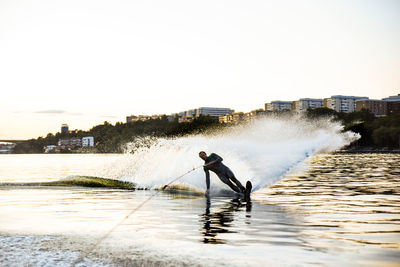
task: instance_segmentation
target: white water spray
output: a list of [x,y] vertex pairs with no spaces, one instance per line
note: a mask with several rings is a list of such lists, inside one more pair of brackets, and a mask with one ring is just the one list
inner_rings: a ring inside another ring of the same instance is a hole
[[[359,135],[351,132],[341,132],[343,128],[339,123],[326,119],[321,119],[310,121],[300,116],[278,117],[269,116],[244,125],[240,125],[213,135],[197,135],[172,139],[161,138],[149,145],[147,138],[147,145],[138,148],[137,142],[126,145],[128,149],[135,149],[133,154],[127,154],[125,160],[113,167],[114,175],[123,180],[136,183],[139,187],[148,188],[158,188],[187,171],[204,163],[198,156],[198,152],[204,150],[209,154],[213,152],[221,156],[224,164],[231,168],[237,178],[244,183],[249,179],[253,184],[253,191],[268,186],[285,177],[287,173],[315,154],[335,151],[359,138]],[[205,191],[205,184],[204,171],[200,168],[179,179],[178,184],[197,190]],[[212,190],[228,189],[212,172],[211,177],[211,186]]]

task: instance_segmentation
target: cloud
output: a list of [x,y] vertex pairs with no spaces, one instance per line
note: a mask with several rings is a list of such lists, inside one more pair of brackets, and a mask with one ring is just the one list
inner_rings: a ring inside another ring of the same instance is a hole
[[64,110],[42,110],[40,111],[36,111],[33,113],[42,114],[55,114],[55,115],[59,114],[63,114],[76,116],[80,116],[84,115],[84,114],[77,112],[68,112]]
[[43,110],[41,111],[36,111],[33,113],[46,114],[62,114],[69,113],[63,110]]

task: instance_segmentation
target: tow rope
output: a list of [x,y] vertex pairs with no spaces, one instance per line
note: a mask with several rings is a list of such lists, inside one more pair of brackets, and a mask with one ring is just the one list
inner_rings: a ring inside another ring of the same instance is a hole
[[93,245],[80,256],[73,264],[73,266],[75,266],[79,263],[97,247],[118,227],[133,214],[137,211],[142,207],[155,196],[168,187],[173,183],[195,170],[206,165],[200,165],[188,171],[183,174],[172,180],[161,188],[161,190],[158,190],[153,194],[142,202],[135,208],[128,213],[123,219],[114,226],[105,234]]

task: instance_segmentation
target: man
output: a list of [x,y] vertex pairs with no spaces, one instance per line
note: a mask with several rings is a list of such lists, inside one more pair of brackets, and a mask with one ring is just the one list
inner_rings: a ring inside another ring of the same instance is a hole
[[208,195],[210,187],[210,175],[209,170],[213,171],[218,176],[221,181],[229,186],[233,190],[238,193],[245,193],[245,189],[240,182],[236,178],[231,170],[221,162],[224,160],[217,154],[213,153],[209,156],[203,151],[199,152],[199,157],[205,161],[204,169],[206,176],[206,183],[207,189],[205,194]]

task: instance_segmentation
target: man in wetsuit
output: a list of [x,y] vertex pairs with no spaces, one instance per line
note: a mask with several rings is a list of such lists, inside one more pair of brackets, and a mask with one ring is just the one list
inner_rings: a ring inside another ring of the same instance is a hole
[[205,193],[208,196],[210,185],[210,177],[209,170],[213,171],[218,176],[221,181],[229,186],[233,190],[238,193],[244,193],[245,189],[240,182],[229,168],[222,163],[223,159],[218,155],[212,152],[209,157],[204,151],[199,152],[199,157],[205,161],[204,169],[206,176],[206,181],[207,189]]

